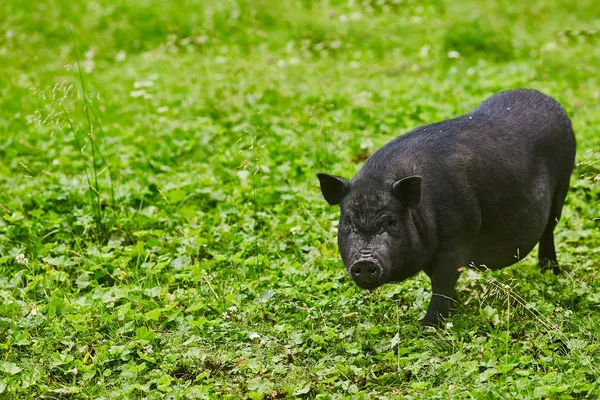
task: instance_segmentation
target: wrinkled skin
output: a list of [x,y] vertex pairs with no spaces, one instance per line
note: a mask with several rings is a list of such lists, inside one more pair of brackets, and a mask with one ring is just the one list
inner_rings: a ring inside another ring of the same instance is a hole
[[[338,231],[338,244],[342,258],[352,279],[361,287],[367,289],[379,286],[383,283],[403,280],[415,274],[419,270],[412,270],[409,265],[405,265],[405,259],[409,256],[419,239],[418,235],[414,235],[414,224],[411,220],[410,207],[400,199],[401,193],[396,194],[392,191],[382,191],[377,187],[370,189],[368,184],[355,183],[357,188],[341,201],[341,215]],[[419,177],[409,179],[418,185]],[[403,182],[408,187],[404,189],[409,189],[409,182]]]
[[339,250],[349,275],[358,286],[371,290],[386,283],[402,281],[423,270],[432,281],[432,299],[422,323],[435,326],[448,315],[456,302],[455,285],[463,266],[473,265],[496,269],[513,264],[526,256],[539,241],[539,262],[542,267],[559,272],[552,232],[560,217],[575,159],[575,140],[570,121],[563,109],[555,100],[536,91],[528,90],[510,90],[491,97],[467,115],[416,129],[391,141],[371,156],[352,180],[325,174],[318,174],[322,192],[329,205],[339,204],[341,209],[338,237]]

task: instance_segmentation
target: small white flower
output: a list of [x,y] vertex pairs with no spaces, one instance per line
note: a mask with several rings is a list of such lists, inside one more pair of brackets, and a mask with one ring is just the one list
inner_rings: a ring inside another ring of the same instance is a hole
[[7,32],[6,30],[6,38],[8,39],[12,39],[14,36],[14,32],[12,30],[8,30]]
[[342,42],[338,40],[335,40],[329,44],[329,47],[332,49],[337,49],[341,47],[342,46]]
[[228,309],[232,314],[236,312],[238,311],[236,310],[238,310],[236,306],[232,306],[228,308]]
[[140,81],[136,81],[134,84],[134,88],[137,89],[145,87],[150,87],[154,85],[154,82],[150,80],[144,80]]
[[359,12],[353,12],[350,16],[350,20],[354,21],[362,18],[362,14]]
[[248,335],[251,340],[257,339],[261,337],[260,336],[258,333],[254,332],[249,332]]
[[137,91],[132,91],[130,92],[130,96],[135,98],[144,96],[147,92],[144,90],[135,90]]
[[96,52],[95,48],[91,47],[85,54],[85,58],[88,59],[93,59],[95,56]]
[[82,61],[81,64],[83,66],[83,70],[88,74],[92,72],[95,66],[95,64],[94,60],[90,58]]
[[16,262],[19,264],[27,265],[28,264],[28,260],[25,256],[24,254],[20,254],[16,256]]
[[446,325],[446,329],[451,329],[453,327],[453,323],[451,322],[447,322]]
[[130,92],[130,96],[134,98],[138,98],[141,97],[145,99],[148,99],[152,97],[152,95],[145,90],[143,89],[139,89],[141,90],[135,90]]
[[121,62],[125,60],[127,56],[125,51],[120,51],[116,54],[115,59],[117,62]]
[[456,59],[460,58],[460,53],[457,51],[452,50],[447,53],[447,57],[451,59]]
[[228,320],[230,317],[230,316],[227,312],[223,312],[222,317],[224,320]]

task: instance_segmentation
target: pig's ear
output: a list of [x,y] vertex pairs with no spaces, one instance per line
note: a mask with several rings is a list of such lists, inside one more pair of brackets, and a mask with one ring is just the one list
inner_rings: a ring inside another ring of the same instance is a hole
[[341,177],[326,174],[322,173],[317,174],[320,183],[320,187],[323,195],[326,201],[331,205],[335,205],[340,203],[342,199],[348,191],[349,182],[345,179]]
[[421,176],[410,176],[397,181],[392,184],[392,193],[400,200],[406,203],[411,207],[415,207],[419,204],[421,197]]

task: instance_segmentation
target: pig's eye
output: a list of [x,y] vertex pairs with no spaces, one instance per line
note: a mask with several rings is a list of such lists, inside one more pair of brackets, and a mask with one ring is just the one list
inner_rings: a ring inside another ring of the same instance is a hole
[[345,222],[345,226],[346,224],[348,230],[354,233],[356,233],[358,230],[356,225],[350,218],[346,218]]
[[379,228],[381,232],[383,232],[387,231],[394,226],[395,222],[395,221],[394,217],[388,216],[381,219],[379,224]]

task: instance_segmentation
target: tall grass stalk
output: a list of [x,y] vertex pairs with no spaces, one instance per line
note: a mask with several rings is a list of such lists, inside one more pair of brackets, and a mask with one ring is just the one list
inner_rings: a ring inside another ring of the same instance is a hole
[[[79,78],[81,86],[87,125],[87,132],[91,150],[92,160],[91,166],[92,166],[94,186],[91,185],[89,177],[86,172],[86,176],[88,180],[88,190],[92,203],[92,208],[96,210],[95,214],[96,224],[99,231],[103,234],[105,234],[105,228],[103,223],[101,201],[99,190],[98,177],[98,172],[96,158],[95,139],[89,111],[89,106],[85,84],[79,56],[79,51],[72,31],[73,42],[77,64]],[[82,156],[83,148],[79,145],[78,147]]]
[[[253,250],[255,261],[254,272],[259,274],[262,273],[263,265],[260,255],[260,250],[259,241],[261,237],[266,240],[264,237],[262,213],[257,197],[257,179],[258,173],[264,169],[261,163],[261,151],[264,146],[259,143],[259,136],[255,127],[251,131],[245,130],[250,140],[249,147],[245,150],[249,152],[249,158],[243,161],[239,168],[246,169],[251,176],[252,193],[253,213],[254,225]],[[244,148],[239,153],[245,153]],[[241,138],[238,143],[242,140]]]
[[[76,60],[79,80],[81,85],[87,132],[87,137],[90,145],[91,159],[91,177],[88,171],[88,165],[86,165],[86,158],[84,152],[85,147],[66,109],[61,102],[60,106],[67,120],[69,128],[73,134],[79,155],[83,165],[83,170],[86,180],[90,206],[97,232],[102,238],[106,238],[107,230],[103,213],[99,176],[106,170],[108,174],[108,187],[110,191],[112,209],[116,211],[116,199],[113,176],[109,163],[102,152],[96,140],[92,118],[93,116],[101,136],[101,140],[105,141],[104,133],[98,117],[90,104],[88,97],[79,54],[79,50],[72,30],[71,32],[72,39]],[[99,170],[99,163],[104,167]]]
[[86,165],[86,158],[83,152],[83,147],[80,139],[69,115],[69,114],[61,103],[61,107],[66,118],[70,129],[75,139],[77,149],[81,160],[84,165],[83,170],[86,180],[88,188],[87,189],[90,201],[90,204],[94,220],[99,233],[104,233],[104,228],[102,220],[102,210],[100,202],[100,196],[99,192],[92,184],[92,182],[88,173],[88,169]]

